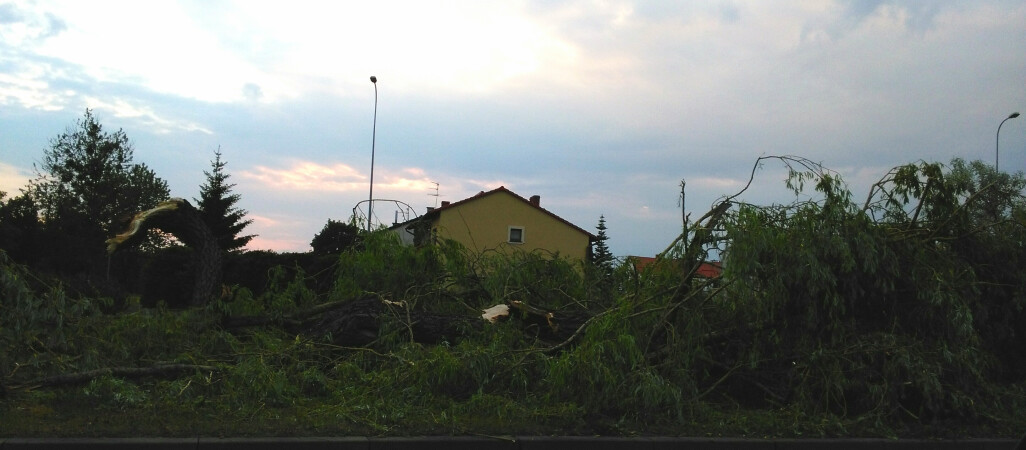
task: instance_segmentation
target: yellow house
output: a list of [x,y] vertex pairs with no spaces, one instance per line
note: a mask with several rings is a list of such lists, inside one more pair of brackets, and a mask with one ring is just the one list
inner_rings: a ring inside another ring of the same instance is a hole
[[518,250],[528,252],[538,250],[556,253],[568,259],[586,260],[591,252],[591,242],[595,240],[595,236],[552,213],[540,206],[540,197],[536,195],[526,199],[502,187],[453,203],[443,201],[441,207],[430,209],[424,216],[390,227],[405,244],[420,245],[434,237],[451,239],[476,252],[494,250],[505,252]]

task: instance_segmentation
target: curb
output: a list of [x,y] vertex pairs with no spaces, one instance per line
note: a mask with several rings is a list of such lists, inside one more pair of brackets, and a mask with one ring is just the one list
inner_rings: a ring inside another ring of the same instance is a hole
[[25,450],[62,449],[81,450],[104,449],[229,450],[433,450],[491,449],[508,450],[662,450],[751,449],[766,450],[789,449],[810,450],[889,449],[912,450],[950,449],[991,450],[1014,450],[1019,441],[1012,439],[918,440],[866,439],[755,439],[733,438],[623,437],[533,436],[477,437],[425,436],[421,437],[313,437],[291,438],[264,437],[252,438],[216,438],[208,437],[186,438],[0,438],[0,450]]

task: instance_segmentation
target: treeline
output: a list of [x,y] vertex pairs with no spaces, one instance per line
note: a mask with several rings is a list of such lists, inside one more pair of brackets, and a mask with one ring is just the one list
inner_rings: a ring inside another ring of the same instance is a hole
[[[39,275],[56,277],[72,292],[85,296],[106,297],[121,302],[127,297],[141,295],[144,302],[151,306],[161,302],[174,306],[187,305],[188,289],[194,276],[190,253],[195,250],[184,246],[167,233],[151,232],[134,245],[110,255],[104,242],[126,228],[135,213],[152,208],[170,197],[167,183],[145,164],[134,162],[134,149],[123,131],[108,132],[87,109],[82,118],[52,140],[44,151],[34,179],[17,194],[0,192],[0,248],[14,261],[26,265]],[[261,252],[250,254],[242,251],[254,236],[244,234],[244,229],[253,222],[246,218],[247,212],[237,206],[240,196],[234,192],[221,150],[216,149],[209,171],[204,170],[205,180],[193,201],[203,221],[228,259],[227,283],[242,285],[258,291],[265,287],[268,269],[277,266],[304,266],[315,271],[321,264],[308,255]],[[257,272],[238,268],[251,265]]]

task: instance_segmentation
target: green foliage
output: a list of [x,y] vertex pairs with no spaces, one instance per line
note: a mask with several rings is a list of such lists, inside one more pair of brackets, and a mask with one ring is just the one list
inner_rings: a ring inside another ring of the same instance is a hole
[[281,266],[275,266],[268,270],[268,286],[258,295],[254,295],[249,289],[237,286],[230,289],[230,294],[212,303],[209,308],[221,315],[228,316],[264,316],[280,319],[298,309],[313,306],[318,297],[316,293],[309,288],[306,275],[302,268],[298,267],[288,270]]
[[112,235],[119,219],[136,211],[149,208],[168,196],[168,185],[143,164],[133,164],[133,150],[127,136],[121,131],[107,133],[88,109],[84,117],[72,128],[52,140],[51,146],[44,154],[40,176],[31,183],[31,191],[47,223],[75,220],[84,221],[82,225],[103,235]]
[[[1013,293],[1026,281],[1017,254],[1022,254],[1023,228],[1010,221],[1009,213],[1022,205],[1023,176],[999,175],[980,163],[969,167],[956,159],[949,174],[938,164],[917,163],[896,168],[874,186],[869,201],[860,208],[836,176],[827,172],[805,173],[804,179],[792,171],[792,183],[813,180],[822,201],[767,208],[743,204],[727,221],[727,232],[732,238],[728,249],[727,276],[736,281],[727,299],[737,311],[743,337],[754,344],[737,350],[736,361],[748,361],[751,374],[776,374],[769,391],[791,393],[804,405],[814,411],[872,414],[876,421],[919,420],[977,415],[980,407],[969,399],[989,398],[987,377],[996,360],[984,348],[991,335],[1001,335],[1008,346],[1017,330],[1014,321],[981,323],[979,314],[992,308],[1021,319],[1023,301]],[[999,261],[1010,270],[980,270]],[[1009,287],[999,294],[989,285]],[[987,244],[1000,235],[1001,245]]]
[[272,275],[276,275],[275,267],[287,272],[282,275],[287,279],[294,278],[299,270],[303,271],[309,287],[319,293],[323,294],[328,292],[334,283],[335,267],[338,261],[338,255],[321,255],[309,253],[280,253],[269,251],[252,250],[244,252],[235,252],[227,254],[224,259],[223,283],[229,286],[244,287],[256,295],[261,295],[273,287]]
[[329,219],[327,223],[320,232],[315,235],[310,244],[315,254],[339,254],[358,245],[360,241],[360,229],[354,224]]
[[339,256],[336,279],[331,297],[338,299],[356,298],[365,292],[375,292],[387,298],[400,299],[410,296],[415,296],[422,292],[434,290],[434,285],[445,277],[439,247],[415,247],[402,245],[394,234],[379,232],[366,236],[361,249],[350,248]]
[[232,408],[260,406],[285,406],[290,404],[299,391],[299,386],[290,377],[287,369],[276,364],[271,360],[260,357],[243,359],[229,369],[224,382],[226,391],[231,393],[232,403],[223,406]]
[[132,382],[109,376],[102,376],[91,381],[83,389],[83,393],[86,398],[103,408],[112,408],[123,409],[144,407],[148,399],[148,394]]
[[[144,164],[133,163],[133,150],[127,136],[120,130],[113,133],[105,132],[90,110],[86,110],[84,117],[72,128],[53,139],[44,154],[37,178],[30,182],[28,190],[43,219],[48,235],[46,245],[40,248],[50,269],[66,273],[94,273],[103,266],[104,240],[118,232],[122,221],[130,218],[135,212],[150,208],[169,196],[168,184]],[[148,245],[152,246],[162,243],[155,236]]]
[[541,252],[529,252],[515,251],[509,254],[493,252],[486,253],[470,260],[474,273],[466,280],[474,283],[466,287],[483,290],[484,295],[475,306],[490,306],[500,302],[521,301],[544,308],[561,309],[567,308],[582,310],[595,306],[588,296],[588,288],[582,275],[581,263],[569,261],[556,254],[548,254]]
[[611,253],[606,242],[609,239],[606,232],[607,228],[604,217],[603,214],[598,221],[596,239],[592,245],[591,261],[599,270],[604,279],[611,275],[613,269],[614,257]]
[[238,194],[231,193],[234,184],[227,181],[230,176],[225,170],[226,163],[222,160],[220,148],[215,151],[215,160],[211,161],[212,172],[203,171],[206,177],[205,183],[200,187],[200,199],[195,199],[202,218],[217,240],[219,247],[225,251],[234,251],[243,249],[256,235],[239,236],[241,232],[254,221],[245,219],[247,211],[237,207],[236,204],[242,197]]
[[588,328],[579,345],[553,359],[549,364],[546,378],[551,384],[550,392],[559,399],[573,402],[582,406],[587,410],[616,417],[635,411],[672,411],[677,413],[670,418],[680,420],[684,404],[684,397],[679,386],[664,378],[657,369],[649,365],[645,358],[643,342],[638,342],[638,336],[631,328],[626,309],[622,308],[603,317]]
[[74,333],[72,326],[81,319],[98,312],[94,303],[88,300],[69,299],[60,285],[48,286],[43,281],[36,279],[24,266],[11,262],[4,251],[0,249],[0,347],[5,349],[0,355],[0,376],[12,372],[20,365],[29,365],[39,367],[67,367],[65,353],[73,349],[68,340]]

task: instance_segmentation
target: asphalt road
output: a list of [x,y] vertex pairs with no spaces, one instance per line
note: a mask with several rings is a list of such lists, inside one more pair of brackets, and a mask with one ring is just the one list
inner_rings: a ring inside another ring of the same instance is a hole
[[477,449],[516,450],[611,450],[618,449],[641,450],[700,450],[711,449],[768,450],[787,449],[810,450],[884,449],[907,450],[948,449],[991,450],[1026,450],[1026,446],[1015,439],[915,440],[865,439],[756,439],[647,437],[625,438],[599,437],[575,437],[503,436],[499,437],[395,437],[379,438],[355,437],[279,438],[0,438],[0,450],[43,449],[99,449],[250,450],[292,449],[303,450],[450,450]]

